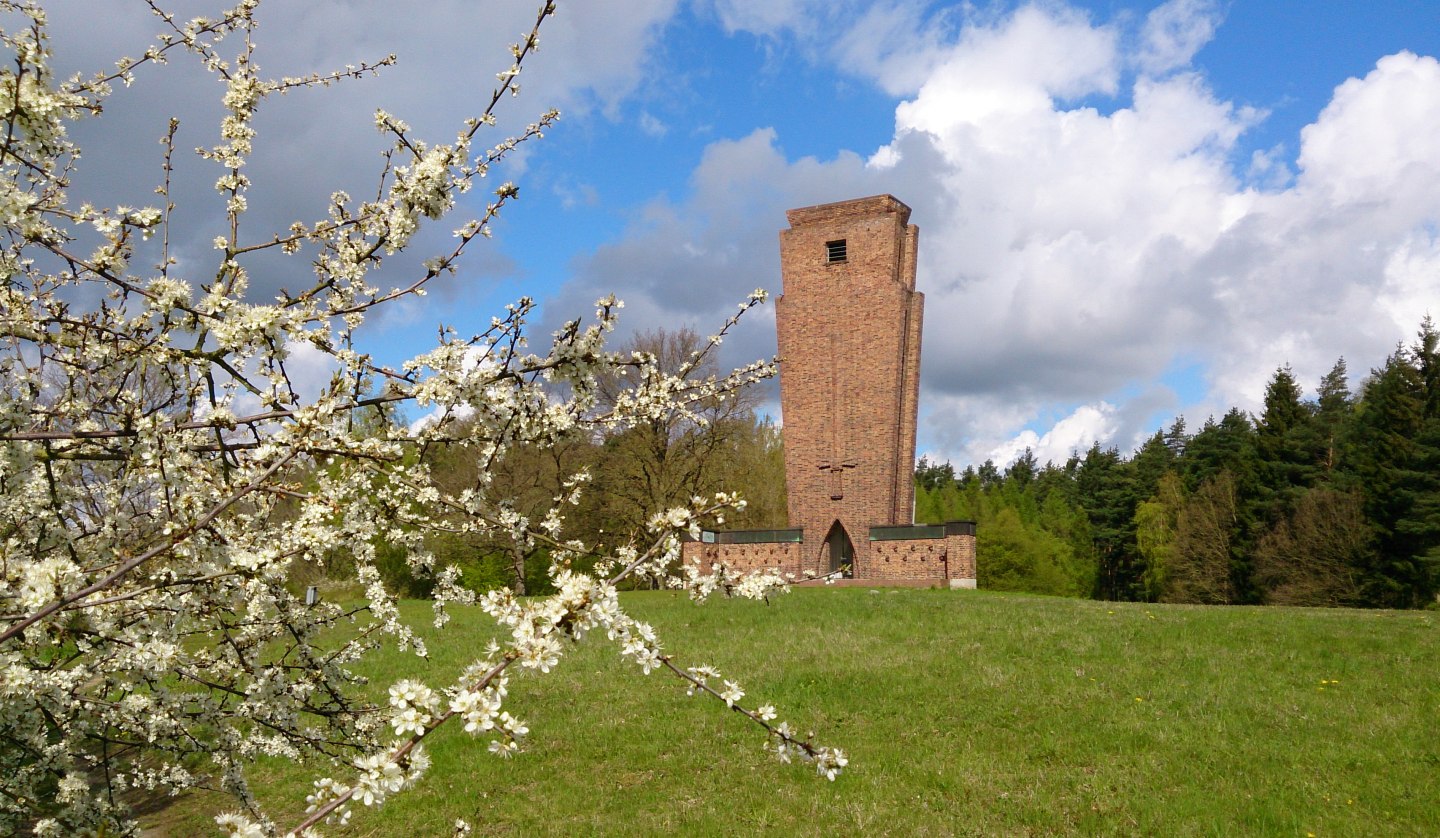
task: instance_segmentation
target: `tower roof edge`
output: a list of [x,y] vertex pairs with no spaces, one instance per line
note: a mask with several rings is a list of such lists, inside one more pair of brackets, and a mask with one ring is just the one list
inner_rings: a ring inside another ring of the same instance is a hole
[[898,214],[901,226],[908,224],[911,208],[889,193],[873,196],[787,210],[786,216],[791,228],[830,222],[845,218],[892,214]]

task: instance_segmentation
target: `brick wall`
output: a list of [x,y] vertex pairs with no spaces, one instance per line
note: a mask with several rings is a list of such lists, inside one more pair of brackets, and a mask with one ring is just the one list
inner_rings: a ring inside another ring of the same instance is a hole
[[881,541],[871,542],[868,559],[863,566],[857,567],[856,578],[887,578],[906,579],[929,578],[942,579],[947,578],[947,538]]
[[[871,582],[931,580],[975,580],[975,537],[969,533],[932,538],[867,542],[868,549],[863,559],[857,556],[854,577],[857,582]],[[746,572],[773,569],[792,574],[796,581],[823,575],[827,568],[805,558],[813,553],[805,543],[721,544],[697,542],[683,544],[683,560],[688,563],[698,563],[705,572],[714,564],[722,563],[734,570]]]
[[[867,561],[871,546],[866,536],[870,525],[911,523],[913,511],[913,476],[923,296],[914,290],[918,229],[908,224],[910,209],[893,197],[886,195],[788,211],[789,229],[780,232],[783,291],[776,308],[790,526],[806,530],[805,561],[828,568],[826,537],[838,521],[853,545],[857,567]],[[847,253],[844,262],[830,262],[826,243],[844,240]]]
[[713,564],[723,564],[734,570],[745,572],[774,569],[784,573],[794,574],[796,579],[804,578],[807,568],[813,576],[821,572],[818,568],[806,566],[803,562],[803,544],[794,542],[747,544],[715,544],[695,541],[682,544],[682,560],[688,563],[699,563],[703,572],[708,572]]
[[949,577],[955,579],[976,580],[976,537],[972,534],[957,534],[944,537],[948,562]]
[[[831,568],[827,537],[835,525],[843,528],[854,550],[852,570],[855,583],[975,582],[975,539],[972,529],[946,527],[944,537],[870,541],[870,527],[913,523],[913,478],[924,296],[914,291],[919,230],[908,222],[910,209],[892,196],[884,195],[788,211],[789,229],[780,232],[783,293],[775,303],[790,527],[803,529],[804,542],[746,543],[686,543],[682,557],[705,568],[720,562],[738,571],[776,569],[800,579],[827,574]],[[844,241],[844,261],[833,260],[831,243]]]

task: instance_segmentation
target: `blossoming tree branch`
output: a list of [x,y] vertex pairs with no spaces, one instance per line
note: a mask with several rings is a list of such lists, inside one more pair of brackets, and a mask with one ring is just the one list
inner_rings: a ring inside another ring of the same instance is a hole
[[[453,722],[504,758],[521,748],[528,726],[505,709],[516,676],[551,672],[574,641],[602,634],[643,671],[667,673],[756,723],[780,758],[805,760],[831,780],[847,761],[841,752],[795,735],[770,705],[746,705],[744,688],[707,665],[687,666],[668,652],[652,628],[623,611],[616,585],[642,574],[703,599],[715,592],[761,599],[786,587],[784,578],[680,566],[680,539],[743,503],[725,494],[655,513],[644,532],[603,556],[563,532],[563,511],[578,501],[587,475],[575,473],[542,516],[520,516],[483,468],[516,446],[543,446],[640,422],[730,395],[775,371],[762,361],[719,377],[694,374],[739,316],[765,298],[758,291],[678,373],[666,373],[651,355],[606,350],[620,303],[601,300],[592,322],[570,321],[538,352],[527,345],[528,298],[509,306],[478,336],[445,331],[438,346],[397,369],[380,366],[356,338],[371,313],[443,280],[518,191],[506,182],[476,217],[453,225],[453,245],[422,260],[404,282],[386,282],[422,227],[451,217],[459,199],[521,144],[537,138],[559,116],[551,110],[513,137],[485,143],[556,5],[542,4],[480,114],[464,121],[449,143],[424,142],[396,115],[375,114],[386,147],[374,198],[332,194],[326,217],[258,231],[247,216],[256,114],[272,96],[362,79],[395,62],[393,56],[326,74],[271,80],[254,62],[257,0],[186,22],[147,0],[161,31],[144,53],[89,76],[56,77],[40,3],[0,0],[5,67],[0,68],[0,377],[0,832],[132,834],[139,829],[120,801],[127,790],[224,789],[238,801],[217,823],[234,835],[306,834],[384,801],[422,777],[425,738]],[[212,169],[223,212],[209,264],[172,253],[172,220],[197,208],[175,205],[177,160],[184,125],[157,125],[156,202],[96,206],[69,200],[70,179],[82,163],[66,126],[99,113],[113,85],[144,84],[147,65],[183,60],[224,82],[219,143],[196,150]],[[411,571],[435,576],[435,625],[444,625],[448,606],[480,607],[503,627],[501,638],[461,672],[435,672],[391,685],[385,707],[364,701],[353,666],[382,642],[426,655],[376,568],[376,538],[404,547]],[[477,598],[424,550],[426,533],[441,530],[506,538],[519,549],[548,548],[555,595],[528,601],[499,590]],[[262,754],[312,760],[330,775],[316,781],[303,822],[280,824],[268,817],[247,787],[244,767]],[[296,569],[348,556],[365,595],[358,605],[307,604],[287,586]],[[441,490],[421,455],[444,445],[479,452],[479,479],[460,491]],[[304,396],[286,362],[302,348],[328,356],[335,373],[319,396]],[[252,272],[277,270],[298,290],[261,301],[250,289]],[[434,420],[411,427],[391,420],[405,404],[433,412]],[[619,398],[597,399],[597,375],[631,382]]]

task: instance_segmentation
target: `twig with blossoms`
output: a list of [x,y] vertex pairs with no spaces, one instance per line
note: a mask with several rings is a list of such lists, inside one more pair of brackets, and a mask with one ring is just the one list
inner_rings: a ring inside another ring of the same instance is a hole
[[[689,510],[678,508],[656,518],[655,527],[659,532],[651,547],[603,582],[587,575],[552,567],[559,592],[532,604],[522,603],[507,590],[495,590],[485,596],[481,606],[502,625],[511,629],[511,641],[503,647],[493,643],[488,657],[471,665],[457,686],[447,690],[449,708],[442,710],[444,696],[419,681],[403,680],[390,687],[390,726],[402,738],[383,751],[356,759],[355,764],[363,773],[352,785],[322,777],[307,800],[307,817],[286,834],[299,835],[328,819],[349,820],[351,801],[374,807],[416,780],[428,764],[420,750],[423,740],[450,720],[460,717],[471,735],[493,732],[501,736],[491,741],[490,752],[506,758],[516,752],[529,727],[502,709],[508,686],[506,671],[516,664],[541,673],[550,673],[566,650],[562,641],[578,642],[595,630],[603,629],[646,674],[660,667],[686,681],[694,690],[709,694],[765,729],[774,741],[777,758],[788,763],[793,756],[815,765],[818,773],[833,781],[848,760],[843,752],[794,735],[787,723],[772,724],[776,711],[768,704],[751,711],[738,703],[745,693],[734,681],[724,681],[724,690],[715,690],[707,681],[719,673],[708,667],[683,670],[663,651],[653,628],[626,615],[620,607],[615,586],[630,575],[658,561],[675,564],[678,532],[687,532],[694,522],[736,505],[738,499],[723,494],[712,504]],[[789,589],[777,574],[756,573],[757,584],[736,588],[741,594],[758,598]],[[230,813],[223,824],[236,828],[249,824],[240,814]],[[698,590],[714,590],[716,586],[700,584]]]
[[777,758],[783,762],[790,762],[793,755],[816,766],[817,773],[833,782],[849,761],[841,749],[813,744],[813,732],[803,739],[796,736],[787,722],[771,724],[777,717],[775,707],[765,704],[750,710],[739,703],[745,694],[738,684],[729,680],[723,680],[724,690],[716,690],[709,681],[720,677],[719,672],[711,667],[682,668],[676,665],[669,656],[661,656],[660,661],[673,674],[689,683],[691,693],[698,692],[707,694],[723,702],[731,709],[763,727],[776,742],[774,748]]

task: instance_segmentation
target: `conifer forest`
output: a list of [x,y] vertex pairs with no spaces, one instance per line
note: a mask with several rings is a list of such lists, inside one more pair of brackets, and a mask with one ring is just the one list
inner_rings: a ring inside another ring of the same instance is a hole
[[1440,332],[1427,316],[1413,341],[1401,344],[1354,386],[1344,358],[1336,362],[1309,399],[1287,365],[1277,369],[1269,380],[1259,416],[1236,408],[1191,430],[1181,418],[1128,454],[1097,444],[1062,463],[1038,463],[1030,450],[1003,470],[989,462],[957,472],[951,464],[920,461],[917,470],[917,520],[977,520],[979,585],[984,588],[1124,600],[1197,603],[1406,608],[1434,606],[1440,582]]

